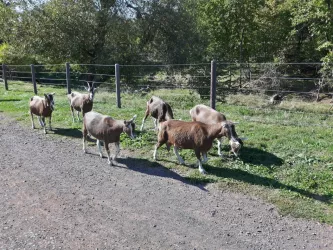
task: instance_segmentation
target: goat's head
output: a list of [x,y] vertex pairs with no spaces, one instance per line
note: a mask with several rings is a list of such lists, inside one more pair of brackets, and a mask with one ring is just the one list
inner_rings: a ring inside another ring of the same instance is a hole
[[94,87],[94,82],[91,83],[87,82],[87,88],[85,85],[85,89],[89,92],[89,99],[92,100],[93,100],[95,92],[97,88]]
[[131,139],[134,139],[135,138],[134,134],[135,126],[135,120],[137,116],[138,115],[134,115],[132,119],[128,121],[125,120],[124,123],[125,126],[123,128],[123,132],[127,134]]
[[231,147],[231,151],[236,157],[239,156],[239,152],[243,144],[243,140],[245,140],[246,138],[243,139],[239,138],[235,130],[235,124],[237,124],[230,121],[224,121],[226,122],[222,122],[222,130],[225,136],[229,139],[229,143]]
[[50,107],[51,111],[52,110],[53,112],[55,103],[54,101],[54,97],[55,93],[51,93],[47,94],[44,94],[46,106],[49,107]]

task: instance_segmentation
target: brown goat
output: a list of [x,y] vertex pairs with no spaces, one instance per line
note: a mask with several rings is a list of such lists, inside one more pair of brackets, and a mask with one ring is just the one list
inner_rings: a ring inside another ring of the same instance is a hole
[[87,82],[88,87],[84,88],[90,93],[84,94],[77,92],[71,92],[73,93],[67,95],[68,97],[72,114],[73,122],[75,122],[74,115],[74,108],[77,112],[77,116],[79,122],[80,121],[79,114],[81,111],[83,116],[88,112],[92,110],[93,106],[93,101],[94,95],[96,88],[94,88],[94,83],[90,84],[91,83]]
[[104,142],[104,146],[108,156],[108,164],[112,164],[111,159],[109,147],[109,143],[115,143],[117,149],[115,155],[112,160],[115,160],[120,150],[119,146],[120,140],[120,135],[123,131],[125,133],[132,139],[134,138],[133,131],[133,126],[136,115],[129,121],[120,120],[116,120],[108,116],[92,111],[91,112],[87,112],[83,118],[83,151],[86,152],[86,142],[88,134],[96,138],[100,157],[102,157],[101,142],[102,141]]
[[35,127],[33,119],[33,115],[37,115],[40,125],[44,128],[44,132],[46,135],[46,128],[45,117],[49,117],[49,129],[52,130],[51,125],[51,121],[52,113],[54,109],[54,97],[55,93],[50,93],[52,94],[44,94],[44,98],[38,96],[34,96],[30,98],[29,107],[29,111],[31,116],[32,128],[34,129]]
[[[192,119],[192,121],[196,121],[205,123],[206,124],[215,124],[220,123],[227,120],[225,115],[205,105],[201,104],[194,106],[190,111],[190,115]],[[236,132],[234,123],[233,122],[229,122],[231,127],[231,137],[229,143],[231,147],[231,151],[233,152],[235,156],[239,156],[239,150],[240,150],[243,143],[242,139],[247,139],[245,138],[239,138]],[[217,137],[218,145],[218,155],[222,157],[221,145],[223,140],[223,137],[219,137],[218,139]]]
[[157,128],[157,123],[158,123],[172,119],[173,119],[173,113],[170,105],[164,101],[160,98],[153,95],[147,103],[147,106],[145,114],[145,116],[142,121],[141,129],[140,129],[142,132],[144,125],[145,121],[150,114],[154,119],[155,131]]
[[231,130],[229,122],[224,121],[220,123],[210,125],[199,122],[190,122],[174,120],[169,120],[164,122],[160,123],[158,137],[158,141],[155,147],[153,158],[156,160],[157,149],[164,144],[168,145],[167,146],[168,151],[171,145],[175,146],[174,147],[174,152],[177,157],[180,164],[184,164],[184,160],[180,157],[178,153],[178,149],[193,149],[198,160],[198,164],[200,173],[206,173],[202,166],[201,155],[202,155],[204,159],[203,163],[207,161],[207,152],[211,149],[213,140],[216,138],[224,136],[231,138]]

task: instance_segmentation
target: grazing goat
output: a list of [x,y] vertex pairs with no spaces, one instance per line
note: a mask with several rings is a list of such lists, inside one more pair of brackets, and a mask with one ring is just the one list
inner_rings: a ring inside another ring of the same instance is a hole
[[30,103],[29,103],[32,126],[33,130],[35,127],[33,119],[33,115],[37,115],[40,125],[44,128],[44,132],[46,135],[46,128],[45,117],[49,117],[49,129],[52,130],[51,125],[51,119],[52,113],[54,109],[54,97],[55,93],[50,93],[52,94],[44,94],[44,98],[38,96],[34,96],[30,98]]
[[[226,116],[221,113],[205,105],[201,104],[194,106],[190,111],[190,115],[192,119],[192,121],[196,121],[205,123],[206,124],[215,124],[220,123],[224,121],[227,121]],[[231,147],[231,151],[233,152],[235,156],[239,156],[239,151],[243,143],[242,139],[247,139],[245,138],[239,138],[235,130],[235,123],[228,121],[230,125],[231,129],[231,138],[229,138],[229,143]],[[219,137],[218,139],[217,137],[218,145],[218,155],[222,157],[221,145],[222,143],[223,137]]]
[[86,142],[88,133],[97,139],[97,144],[99,151],[100,158],[101,156],[102,158],[101,141],[104,142],[104,146],[108,156],[108,164],[112,164],[111,159],[109,147],[109,143],[115,143],[116,151],[115,155],[112,160],[115,160],[120,150],[119,146],[120,140],[120,135],[122,132],[126,133],[132,140],[134,137],[133,132],[134,122],[136,115],[129,121],[120,120],[116,120],[108,116],[92,111],[91,112],[87,112],[83,118],[83,150],[86,154]]
[[178,149],[193,149],[198,160],[198,164],[200,173],[206,173],[202,166],[201,155],[204,157],[203,162],[207,162],[207,152],[211,149],[212,145],[214,139],[220,137],[225,136],[231,139],[231,128],[229,123],[225,121],[215,124],[210,125],[199,122],[190,122],[175,120],[170,120],[160,123],[158,135],[158,141],[155,147],[153,158],[156,160],[157,149],[164,144],[168,145],[167,146],[168,151],[171,145],[175,146],[174,147],[174,152],[177,157],[180,164],[184,164],[184,160],[180,157],[178,153]]
[[140,129],[142,132],[144,125],[145,121],[150,114],[154,119],[155,131],[157,128],[157,122],[159,123],[165,121],[172,119],[173,119],[173,113],[171,108],[169,104],[165,102],[160,98],[153,95],[147,103],[147,106],[145,114],[145,116],[142,121],[141,129]]
[[68,97],[72,114],[73,122],[75,122],[74,115],[74,108],[77,112],[77,116],[79,122],[80,121],[79,114],[81,111],[83,116],[88,112],[92,110],[93,106],[93,101],[94,95],[96,88],[94,88],[94,83],[91,83],[87,82],[88,87],[84,88],[90,93],[84,94],[82,94],[78,92],[73,92],[67,95]]
[[274,94],[270,99],[269,103],[273,105],[275,105],[281,103],[284,98],[285,97],[280,94]]

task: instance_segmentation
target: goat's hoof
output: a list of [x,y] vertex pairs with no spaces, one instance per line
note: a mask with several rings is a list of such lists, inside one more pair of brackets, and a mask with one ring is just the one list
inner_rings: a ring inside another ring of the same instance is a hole
[[111,167],[112,165],[112,161],[108,160],[108,163]]
[[101,154],[98,155],[102,158],[103,158],[103,155]]
[[198,170],[200,171],[200,173],[204,175],[208,173],[203,169]]

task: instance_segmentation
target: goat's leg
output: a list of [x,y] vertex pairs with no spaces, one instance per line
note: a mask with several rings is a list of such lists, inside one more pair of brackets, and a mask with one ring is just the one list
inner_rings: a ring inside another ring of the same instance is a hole
[[45,135],[47,132],[46,133],[46,128],[45,117],[42,116],[41,121],[42,119],[44,131]]
[[50,114],[49,121],[49,130],[52,130],[51,121],[51,116]]
[[157,142],[157,144],[155,146],[153,157],[154,161],[155,160],[157,159],[156,155],[157,157],[157,149],[161,147],[164,143],[165,142]]
[[109,143],[106,141],[104,141],[104,146],[107,153],[108,159],[108,164],[111,165],[112,165],[111,157],[110,154]]
[[44,124],[41,117],[39,116],[38,115],[38,120],[40,124],[41,127],[44,127]]
[[174,152],[177,157],[178,160],[181,165],[184,165],[185,163],[183,159],[179,154],[178,151],[178,149],[175,145],[174,147]]
[[74,113],[74,108],[71,106],[70,105],[72,115],[73,123],[75,122]]
[[223,137],[219,138],[217,138],[218,155],[222,158],[223,156],[223,154],[221,150],[221,146],[223,141]]
[[196,158],[197,156],[198,162],[199,172],[202,174],[206,174],[206,172],[202,166],[201,156],[200,154],[200,150],[196,149],[195,152]]
[[117,160],[116,159],[120,151],[120,149],[119,142],[115,142],[116,150],[115,154],[113,158],[113,160]]
[[87,152],[86,149],[87,134],[88,134],[87,130],[84,126],[83,129],[83,152],[86,153]]
[[99,141],[98,138],[96,143],[99,151],[99,156],[102,158],[103,157],[102,152],[100,139]]
[[203,152],[202,154],[203,158],[202,163],[204,163],[208,161],[207,152]]
[[31,111],[30,112],[32,125],[32,129],[35,129],[35,127],[33,119],[33,115]]
[[145,117],[143,118],[142,123],[140,130],[141,132],[143,129],[145,121],[149,115],[149,110],[147,109],[145,113]]
[[158,124],[157,119],[153,118],[154,120],[154,126],[156,132],[158,129]]
[[80,119],[79,115],[80,111],[77,111],[77,118],[80,123]]

